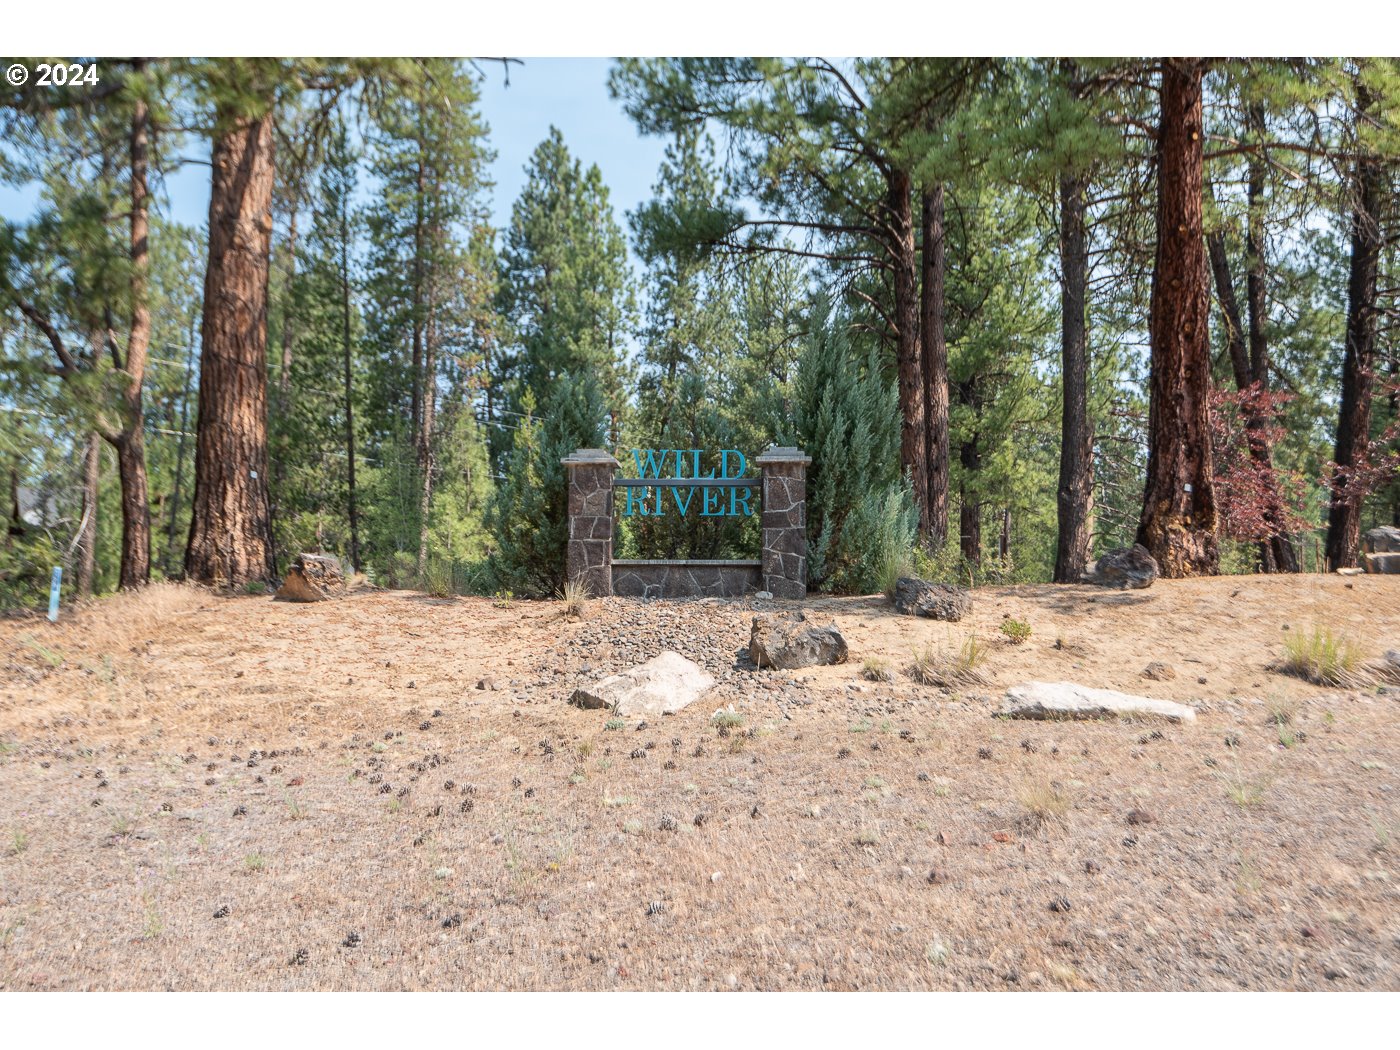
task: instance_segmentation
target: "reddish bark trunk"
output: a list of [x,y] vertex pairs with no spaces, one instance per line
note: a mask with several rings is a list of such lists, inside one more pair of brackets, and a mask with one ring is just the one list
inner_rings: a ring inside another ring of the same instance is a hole
[[271,230],[271,206],[275,172],[271,113],[255,118],[220,111],[213,151],[209,227],[209,259],[205,285],[196,458],[196,480],[185,572],[197,582],[235,586],[252,581],[270,581],[275,574],[267,481],[267,292]]
[[1208,272],[1203,231],[1202,65],[1195,60],[1168,60],[1162,74],[1160,123],[1158,137],[1157,240],[1150,309],[1151,370],[1147,477],[1137,539],[1154,555],[1165,578],[1215,574],[1218,570],[1217,519],[1214,495],[1209,420],[1210,358],[1208,325],[1209,305]]

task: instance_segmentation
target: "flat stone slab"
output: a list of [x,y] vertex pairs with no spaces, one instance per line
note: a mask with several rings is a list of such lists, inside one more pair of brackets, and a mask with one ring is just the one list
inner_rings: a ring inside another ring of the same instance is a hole
[[1056,683],[1030,682],[1008,688],[1005,701],[998,715],[1026,719],[1058,719],[1077,720],[1125,716],[1148,716],[1164,718],[1172,722],[1195,722],[1196,712],[1191,707],[1173,702],[1062,682]]
[[620,717],[659,716],[678,712],[700,697],[715,684],[714,678],[700,666],[674,651],[666,650],[650,660],[589,686],[577,688],[569,701],[572,705],[587,709],[611,709]]

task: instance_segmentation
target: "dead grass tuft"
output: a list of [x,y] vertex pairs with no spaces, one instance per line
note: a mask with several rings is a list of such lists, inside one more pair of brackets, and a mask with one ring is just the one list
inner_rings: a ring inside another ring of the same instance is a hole
[[1279,667],[1285,673],[1291,674],[1318,685],[1335,686],[1357,686],[1365,684],[1366,676],[1361,673],[1364,656],[1361,646],[1343,632],[1321,625],[1314,625],[1310,631],[1291,631],[1284,638],[1285,655]]
[[915,650],[909,672],[910,676],[922,684],[953,688],[962,686],[986,684],[988,678],[978,669],[982,659],[982,651],[974,635],[969,634],[956,652],[941,651],[930,644],[919,650]]
[[582,618],[586,611],[589,595],[586,583],[580,577],[565,582],[562,588],[556,594],[557,599],[563,603],[565,614],[573,618]]
[[1038,780],[1025,783],[1018,793],[1018,800],[1023,808],[1022,824],[1030,829],[1038,830],[1054,824],[1063,824],[1071,806],[1071,800],[1068,794],[1048,780]]
[[882,657],[875,656],[866,658],[862,665],[862,676],[869,681],[887,683],[893,683],[896,677],[887,660]]

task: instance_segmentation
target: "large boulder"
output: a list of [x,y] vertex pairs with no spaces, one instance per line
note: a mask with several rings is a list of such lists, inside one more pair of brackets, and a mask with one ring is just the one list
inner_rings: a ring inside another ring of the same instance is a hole
[[1086,582],[1100,586],[1122,589],[1141,589],[1149,587],[1161,575],[1158,564],[1148,550],[1140,544],[1135,544],[1131,547],[1114,549],[1105,553],[1083,574],[1082,579]]
[[701,667],[678,653],[666,650],[644,663],[603,679],[592,685],[577,688],[569,702],[584,709],[611,709],[621,717],[658,716],[676,713],[686,707],[715,684],[715,679]]
[[1363,553],[1362,558],[1365,571],[1371,574],[1383,574],[1400,575],[1400,552],[1386,552],[1382,553]]
[[804,613],[799,611],[789,614],[772,614],[755,616],[752,623],[748,655],[756,666],[788,670],[821,664],[845,663],[848,658],[848,646],[835,624],[823,627],[808,624]]
[[1400,553],[1400,528],[1392,526],[1380,526],[1365,533],[1363,541],[1364,551],[1374,554]]
[[312,602],[326,600],[341,596],[345,589],[345,578],[338,559],[328,555],[301,553],[294,558],[285,578],[276,595],[278,599],[296,602]]
[[894,607],[900,613],[917,615],[933,619],[957,622],[972,611],[972,596],[965,590],[955,586],[928,582],[918,578],[904,577],[897,579],[894,596]]
[[1030,682],[1008,688],[1005,702],[997,715],[1025,719],[1091,719],[1121,716],[1148,716],[1164,718],[1172,722],[1193,722],[1197,716],[1193,708],[1177,703],[1063,682],[1056,683]]

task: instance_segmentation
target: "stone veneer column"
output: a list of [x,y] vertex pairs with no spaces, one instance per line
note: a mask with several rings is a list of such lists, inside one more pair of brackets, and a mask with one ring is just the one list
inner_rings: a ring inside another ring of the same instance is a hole
[[591,597],[612,596],[613,486],[614,473],[619,463],[603,449],[579,449],[561,461],[568,471],[568,537],[566,575],[570,581],[582,579]]
[[807,572],[806,503],[806,469],[812,460],[798,448],[771,446],[755,461],[761,470],[762,500],[762,586],[776,598],[801,599],[806,595]]

